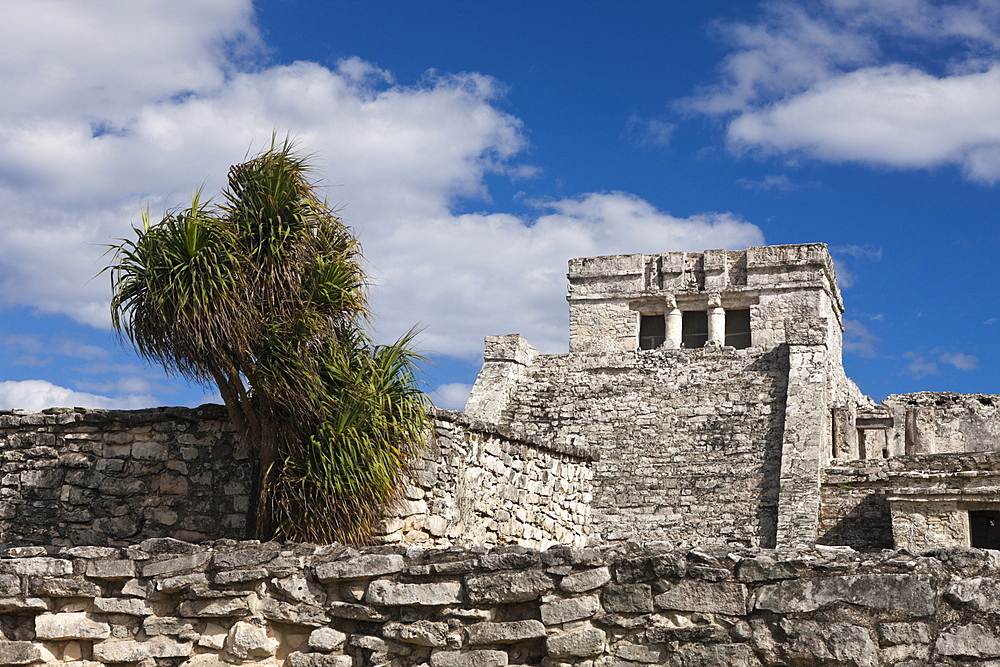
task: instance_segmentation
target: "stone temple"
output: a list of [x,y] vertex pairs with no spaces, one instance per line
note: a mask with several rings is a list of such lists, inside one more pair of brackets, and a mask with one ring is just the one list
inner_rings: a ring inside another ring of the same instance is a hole
[[[888,548],[922,549],[958,545],[1000,548],[1000,396],[929,393],[894,395],[876,405],[845,375],[841,359],[844,306],[831,259],[823,243],[684,253],[636,254],[569,260],[569,352],[541,355],[518,334],[487,337],[483,365],[464,412],[432,409],[426,448],[402,491],[398,510],[386,519],[377,537],[384,544],[434,547],[515,545],[535,547],[657,541],[683,548],[711,544],[763,549],[842,544],[863,552]],[[128,546],[146,538],[170,537],[194,542],[243,537],[250,494],[250,460],[219,406],[124,411],[53,408],[40,413],[0,410],[0,544]]]
[[517,334],[487,338],[483,367],[465,409],[470,417],[514,428],[539,440],[597,448],[600,459],[594,463],[591,535],[601,542],[629,539],[656,539],[680,545],[717,540],[765,547],[844,543],[861,548],[983,543],[1000,538],[989,526],[1000,508],[994,450],[1000,448],[1000,399],[984,395],[923,394],[893,396],[877,406],[846,376],[842,364],[843,303],[831,257],[822,243],[686,253],[638,254],[573,259],[569,264],[569,353],[542,356]]
[[1000,396],[918,392],[873,403],[845,376],[841,359],[844,308],[829,253],[822,244],[574,259],[569,264],[569,353],[541,355],[517,334],[487,337],[484,364],[464,412],[431,409],[424,451],[410,471],[395,511],[383,521],[375,544],[360,547],[244,541],[251,489],[249,457],[220,406],[119,411],[54,408],[38,412],[0,410],[0,665],[180,667],[629,667],[943,666],[1000,665],[1000,536]]

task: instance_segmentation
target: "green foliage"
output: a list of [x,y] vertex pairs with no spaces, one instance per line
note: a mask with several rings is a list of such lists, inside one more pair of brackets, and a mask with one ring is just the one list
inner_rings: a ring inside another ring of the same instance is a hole
[[416,387],[416,354],[411,351],[412,331],[392,345],[374,345],[363,328],[368,312],[359,244],[347,226],[317,195],[308,164],[286,141],[231,169],[221,205],[204,204],[198,192],[187,209],[170,212],[154,225],[145,211],[135,237],[111,247],[112,313],[114,328],[146,358],[188,378],[218,385],[233,423],[254,454],[257,481],[256,506],[250,514],[251,534],[260,538],[363,543],[394,496],[424,427],[426,398]]

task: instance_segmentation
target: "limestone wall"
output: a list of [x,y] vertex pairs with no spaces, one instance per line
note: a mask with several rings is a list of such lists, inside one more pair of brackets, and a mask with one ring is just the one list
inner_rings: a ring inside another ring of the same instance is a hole
[[894,424],[890,434],[890,451],[893,455],[1000,451],[1000,395],[972,394],[958,394],[946,392],[919,392],[914,394],[891,395],[882,402],[891,412]]
[[582,546],[590,533],[590,505],[592,501],[592,466],[597,454],[587,448],[541,442],[494,425],[473,421],[460,412],[435,409],[433,428],[428,434],[426,449],[415,465],[398,512],[384,524],[380,539],[388,543],[426,546],[519,544],[523,546],[545,547],[555,544]]
[[528,435],[548,442],[591,446],[600,450],[601,458],[594,466],[593,537],[598,541],[629,539],[664,539],[681,546],[712,540],[739,540],[749,544],[774,545],[788,356],[784,347],[765,353],[755,349],[705,348],[538,356],[502,413],[501,424],[515,424]]
[[815,665],[845,666],[994,664],[982,661],[1000,658],[1000,633],[994,620],[1000,611],[1000,552],[944,548],[919,556],[897,551],[862,557],[848,550],[817,549],[789,552],[711,550],[671,551],[662,546],[629,544],[600,549],[554,548],[541,552],[518,548],[427,550],[376,547],[359,552],[341,547],[227,542],[198,546],[166,539],[151,539],[129,548],[22,548],[0,552],[0,665],[60,664],[82,667],[113,665],[220,667],[228,664],[353,667],[501,667],[509,665],[588,666],[666,665],[676,667]]
[[[194,542],[243,537],[251,472],[246,450],[234,435],[222,406],[203,406],[197,409],[168,408],[134,411],[111,411],[56,408],[39,413],[16,411],[0,412],[0,545],[123,546],[148,537],[172,537]],[[396,513],[385,524],[380,538],[386,542],[431,545],[461,544],[488,545],[511,543],[542,547],[557,543],[581,545],[589,534],[593,452],[586,448],[540,442],[526,435],[471,420],[456,411],[432,410],[426,446]]]
[[713,295],[717,295],[724,309],[750,309],[753,346],[768,349],[786,342],[786,322],[814,325],[817,318],[824,318],[837,342],[838,354],[843,304],[837,284],[832,260],[824,244],[755,247],[740,251],[708,250],[702,253],[671,252],[654,255],[634,254],[570,259],[569,264],[569,351],[577,353],[628,351],[638,348],[638,313],[665,313],[669,296],[682,311],[706,310]]
[[870,551],[894,548],[891,514],[887,496],[888,488],[888,464],[883,460],[843,462],[822,471],[821,501],[819,517],[818,543],[824,545],[846,545],[862,551]]
[[969,511],[1000,511],[1000,453],[978,453],[925,455],[890,458],[888,477],[890,491],[888,496],[893,518],[893,533],[896,546],[919,550],[945,545],[971,545]]
[[89,410],[56,408],[39,413],[19,411],[0,411],[0,544],[126,545],[143,538],[169,536],[192,541],[243,536],[248,496],[249,465],[245,448],[236,440],[221,406],[204,406],[198,409],[168,408],[132,411]]

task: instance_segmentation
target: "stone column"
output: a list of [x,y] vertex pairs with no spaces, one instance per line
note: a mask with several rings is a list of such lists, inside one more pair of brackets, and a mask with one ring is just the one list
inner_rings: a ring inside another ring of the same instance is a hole
[[484,362],[465,407],[465,412],[469,417],[492,423],[498,423],[504,409],[510,402],[519,384],[523,383],[530,374],[532,364],[538,355],[538,351],[517,334],[490,336],[485,338]]
[[776,540],[777,549],[814,546],[819,537],[820,485],[823,451],[829,444],[825,434],[828,411],[827,382],[827,353],[824,334],[827,322],[822,318],[814,318],[800,323],[802,329],[797,329],[792,321],[786,321],[786,338],[788,342],[788,373],[780,463]]
[[666,299],[666,334],[664,347],[670,349],[679,349],[682,345],[682,324],[683,320],[681,311],[677,306],[675,298],[671,296]]
[[708,346],[720,346],[724,345],[725,339],[725,311],[721,306],[721,296],[717,294],[710,295],[708,314]]

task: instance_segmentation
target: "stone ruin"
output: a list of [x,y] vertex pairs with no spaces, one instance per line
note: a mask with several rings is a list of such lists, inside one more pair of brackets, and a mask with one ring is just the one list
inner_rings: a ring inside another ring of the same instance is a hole
[[518,335],[488,337],[481,372],[466,407],[467,416],[516,429],[542,441],[595,448],[589,535],[599,543],[644,538],[685,546],[715,542],[772,548],[843,544],[862,550],[963,545],[1000,548],[1000,454],[1000,396],[930,393],[895,395],[876,405],[845,375],[842,363],[843,303],[831,259],[823,243],[652,255],[639,254],[575,259],[569,265],[570,342],[568,354],[541,355]]
[[929,393],[894,395],[876,405],[845,375],[841,361],[844,307],[830,256],[823,244],[572,259],[569,268],[570,352],[541,355],[517,334],[487,337],[483,366],[464,412],[432,409],[426,447],[373,546],[358,550],[345,547],[242,542],[250,486],[247,454],[218,406],[125,411],[67,409],[0,411],[0,665],[62,664],[209,667],[240,665],[441,667],[527,665],[602,667],[745,665],[1000,665],[1000,552],[980,550],[1000,547],[1000,396]]

